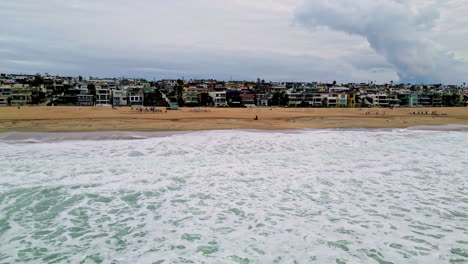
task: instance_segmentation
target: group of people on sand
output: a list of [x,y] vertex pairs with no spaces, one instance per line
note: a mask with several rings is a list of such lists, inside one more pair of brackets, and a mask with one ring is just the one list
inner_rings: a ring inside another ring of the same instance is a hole
[[[381,115],[379,114],[384,115],[387,113],[383,112],[384,113],[375,112],[375,115]],[[369,111],[364,113],[367,115],[372,115],[373,113]]]
[[[158,109],[155,107],[150,107],[149,110],[146,106],[146,108],[141,107],[135,108],[132,107],[131,109],[133,110],[135,109],[136,111],[143,112],[148,112],[159,113],[163,113],[163,110],[159,109]],[[167,109],[165,112],[167,113]]]
[[[429,115],[429,113],[428,111],[412,111],[414,112],[410,112],[410,114],[417,115]],[[437,112],[438,111],[432,111],[430,114],[431,115],[439,115]],[[446,116],[447,116],[447,113],[445,113],[441,114],[441,115]]]

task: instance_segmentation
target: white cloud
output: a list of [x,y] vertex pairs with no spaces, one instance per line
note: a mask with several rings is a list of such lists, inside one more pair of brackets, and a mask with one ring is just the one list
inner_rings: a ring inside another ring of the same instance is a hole
[[[380,0],[362,0],[358,1],[336,0],[325,1],[315,0],[308,0],[298,12],[297,18],[304,26],[319,27],[326,27],[333,30],[363,37],[376,52],[385,57],[388,62],[395,67],[401,81],[417,83],[422,82],[426,83],[445,82],[460,82],[465,78],[468,71],[468,65],[456,59],[454,55],[434,40],[435,25],[439,22],[440,13],[442,9],[437,1],[424,5],[414,5],[420,1]],[[467,36],[460,36],[463,40],[468,41]]]

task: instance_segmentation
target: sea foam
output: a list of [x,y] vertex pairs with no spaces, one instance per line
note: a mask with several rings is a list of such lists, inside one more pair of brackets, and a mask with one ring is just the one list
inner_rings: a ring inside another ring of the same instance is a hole
[[121,132],[112,137],[105,133],[83,139],[83,133],[73,136],[61,134],[2,134],[0,141],[0,263],[283,263],[424,263],[464,262],[468,260],[467,215],[468,200],[467,181],[468,133],[464,131],[446,131],[411,129],[385,130],[302,130],[271,133],[263,131],[210,131],[169,134]]

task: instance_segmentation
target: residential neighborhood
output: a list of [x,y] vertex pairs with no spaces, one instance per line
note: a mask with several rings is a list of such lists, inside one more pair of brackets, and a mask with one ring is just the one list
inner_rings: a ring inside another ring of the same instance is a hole
[[149,81],[138,78],[103,78],[63,77],[46,75],[0,74],[0,106],[38,105],[49,106],[144,106],[166,107],[174,109],[180,107],[331,107],[335,108],[354,107],[445,107],[468,106],[468,88],[467,84],[457,85],[445,85],[441,84],[427,85],[396,84],[392,82],[387,84],[363,83],[351,83],[345,84],[309,82],[268,82],[258,79],[254,81],[219,81],[211,79],[165,79],[157,81]]

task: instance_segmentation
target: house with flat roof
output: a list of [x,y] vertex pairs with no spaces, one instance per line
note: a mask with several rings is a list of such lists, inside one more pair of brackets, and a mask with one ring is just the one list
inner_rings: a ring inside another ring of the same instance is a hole
[[111,96],[112,98],[111,90],[106,86],[95,86],[96,90],[96,105],[99,106],[111,106]]
[[214,92],[209,92],[210,97],[213,99],[214,106],[221,107],[225,107],[227,106],[226,91],[212,91]]
[[18,84],[16,84],[11,86],[11,105],[21,105],[30,104],[32,101],[32,88],[28,85]]
[[12,103],[11,102],[12,98],[11,99],[12,93],[11,86],[9,85],[0,85],[0,106],[7,106]]
[[257,93],[256,96],[256,105],[259,106],[268,106],[268,94],[264,93]]
[[255,107],[255,96],[251,94],[245,94],[241,95],[241,101],[243,106],[248,107]]
[[115,106],[126,106],[128,105],[127,96],[127,91],[125,90],[113,90],[112,93],[112,105]]

